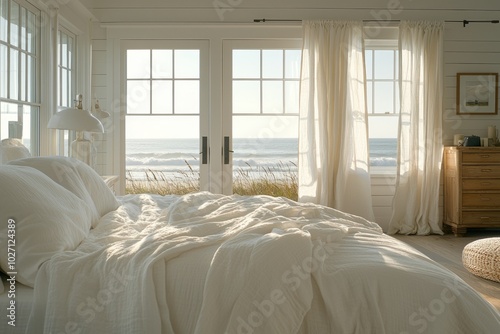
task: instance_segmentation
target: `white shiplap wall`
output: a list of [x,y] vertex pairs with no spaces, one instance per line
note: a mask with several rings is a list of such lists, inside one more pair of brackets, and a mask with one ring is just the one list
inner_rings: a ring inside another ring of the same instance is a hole
[[[255,18],[314,19],[366,19],[387,18],[396,20],[403,19],[488,20],[500,18],[500,1],[487,1],[483,0],[471,2],[466,0],[446,1],[423,0],[419,1],[369,0],[352,2],[324,0],[307,1],[221,0],[217,2],[197,0],[192,1],[177,0],[173,1],[97,0],[82,0],[99,20],[93,25],[92,94],[100,99],[102,109],[113,107],[110,102],[112,94],[109,84],[112,80],[113,61],[119,61],[111,55],[107,45],[112,45],[107,36],[107,27],[130,27],[131,23],[143,28],[146,25],[167,27],[173,22],[183,23],[192,28],[201,24],[215,24],[238,23],[240,29]],[[455,109],[456,72],[500,72],[500,24],[472,23],[464,28],[461,23],[447,23],[445,29],[444,58],[444,74],[443,139],[445,144],[451,144],[454,133],[485,135],[487,126],[493,124],[500,128],[500,119],[497,115],[489,116],[456,116]],[[390,217],[395,178],[387,175],[377,175],[372,177],[373,204],[377,222],[386,230]],[[111,157],[111,152],[118,146],[113,142],[119,136],[107,134],[99,146],[99,171],[103,174],[110,174],[117,170]],[[217,88],[212,88],[212,94],[218,94]],[[249,24],[246,29],[254,29],[255,25]],[[108,122],[118,121],[116,117]]]

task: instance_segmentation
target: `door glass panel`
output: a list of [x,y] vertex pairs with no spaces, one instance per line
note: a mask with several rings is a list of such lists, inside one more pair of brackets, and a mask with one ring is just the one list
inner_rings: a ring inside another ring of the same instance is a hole
[[263,106],[263,113],[283,113],[283,81],[266,81],[262,83],[263,89],[262,88],[263,100],[262,102]]
[[126,125],[126,193],[134,193],[183,194],[199,190],[199,116],[165,116],[127,116]]
[[201,65],[200,49],[152,48],[150,49],[126,49],[126,65],[127,69],[126,84],[127,100],[126,133],[126,193],[182,194],[200,190],[200,130],[201,92]]
[[160,79],[171,79],[173,76],[173,70],[172,66],[173,64],[173,54],[172,50],[153,50],[152,55],[153,66],[152,67],[152,74],[153,78]]
[[150,86],[151,82],[148,80],[127,80],[127,114],[150,114],[150,96],[151,90]]
[[172,111],[173,101],[172,95],[173,84],[172,80],[153,80],[152,99],[152,114],[172,114],[173,110]]
[[234,48],[232,52],[233,69],[232,74],[232,147],[233,153],[232,192],[243,195],[252,195],[263,194],[297,199],[298,129],[298,99],[301,51],[292,49],[254,49],[244,50]]
[[200,107],[200,88],[198,80],[185,80],[181,81],[175,81],[175,98],[174,109],[176,114],[198,114]]
[[150,78],[150,68],[151,70],[150,61],[150,50],[127,50],[127,79],[139,79]]
[[233,113],[238,114],[260,114],[260,81],[251,81],[239,80],[237,81],[233,81]]
[[261,69],[260,68],[260,50],[233,50],[233,78],[260,78]]
[[297,200],[297,191],[298,137],[298,116],[251,116],[233,115],[233,192],[237,194],[246,195],[262,194],[286,197]]
[[178,79],[196,79],[200,77],[200,67],[199,50],[175,50],[174,76]]

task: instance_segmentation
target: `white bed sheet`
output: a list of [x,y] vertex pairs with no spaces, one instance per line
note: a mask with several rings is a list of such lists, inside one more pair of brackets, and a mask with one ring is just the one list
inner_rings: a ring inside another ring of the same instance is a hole
[[[500,316],[496,310],[459,278],[404,243],[383,234],[375,224],[328,209],[271,198],[254,198],[247,203],[239,197],[239,203],[228,197],[202,193],[181,198],[143,195],[122,197],[124,205],[103,218],[97,228],[77,250],[52,259],[42,267],[42,274],[37,276],[37,287],[42,287],[34,296],[35,312],[30,319],[31,328],[45,328],[44,333],[62,332],[66,326],[73,330],[82,328],[83,332],[130,333],[245,333],[252,329],[254,333],[400,333],[495,333],[500,327]],[[272,237],[281,242],[294,241],[287,248],[271,251],[265,241]],[[263,264],[277,254],[279,259],[263,270],[249,270],[247,263]],[[209,223],[211,233],[219,232],[227,234],[210,237],[195,234],[204,231],[200,226]],[[285,306],[298,313],[294,318],[280,312]],[[287,294],[292,286],[298,288],[286,295],[286,303],[281,303],[285,297],[272,293],[278,290]],[[90,307],[88,298],[107,302]],[[278,330],[290,324],[294,326],[294,330]],[[329,243],[318,248],[327,235]],[[327,257],[315,252],[320,250],[328,253]],[[251,261],[237,261],[248,255]],[[273,270],[282,274],[267,276]],[[229,311],[230,317],[218,318]],[[167,221],[172,226],[162,230]],[[232,291],[232,286],[242,286],[236,291]],[[130,242],[131,234],[137,238]],[[130,264],[139,259],[135,267]],[[263,249],[269,253],[259,253]]]

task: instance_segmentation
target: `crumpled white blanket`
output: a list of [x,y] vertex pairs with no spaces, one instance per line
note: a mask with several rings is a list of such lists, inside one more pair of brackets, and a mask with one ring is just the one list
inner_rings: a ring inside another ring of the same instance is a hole
[[[36,280],[34,304],[28,328],[31,332],[56,333],[65,332],[100,333],[174,333],[169,310],[177,305],[167,304],[165,297],[166,265],[168,261],[194,249],[216,244],[220,246],[213,258],[204,287],[202,308],[197,321],[196,333],[233,333],[250,329],[271,333],[295,333],[312,303],[311,272],[296,273],[298,264],[302,267],[320,266],[328,249],[347,234],[362,230],[381,233],[379,226],[361,218],[311,204],[300,204],[286,199],[263,196],[246,197],[216,195],[204,192],[180,197],[141,195],[122,197],[122,206],[102,218],[99,224],[75,251],[59,253],[41,267]],[[313,244],[321,245],[320,254],[314,257]]]
[[379,226],[362,218],[346,214],[330,208],[264,196],[243,197],[218,195],[203,192],[184,196],[129,195],[121,198],[122,206],[102,218],[99,224],[76,250],[58,254],[42,265],[36,279],[33,308],[27,333],[194,333],[198,334],[253,333],[383,333],[494,333],[500,326],[500,314],[458,277],[405,244],[383,234]]

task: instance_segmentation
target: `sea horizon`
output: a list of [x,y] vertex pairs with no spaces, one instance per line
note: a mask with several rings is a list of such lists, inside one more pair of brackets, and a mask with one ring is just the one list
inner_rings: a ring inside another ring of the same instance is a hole
[[[187,139],[126,139],[126,168],[132,178],[143,179],[145,171],[149,170],[163,173],[170,176],[187,171],[198,172],[200,155],[199,139],[191,138]],[[270,169],[277,173],[284,172],[296,172],[298,160],[298,138],[234,138],[233,143],[233,164],[235,172],[247,172],[260,173]],[[396,166],[396,150],[397,146],[396,139],[372,138],[370,142],[370,166]]]

